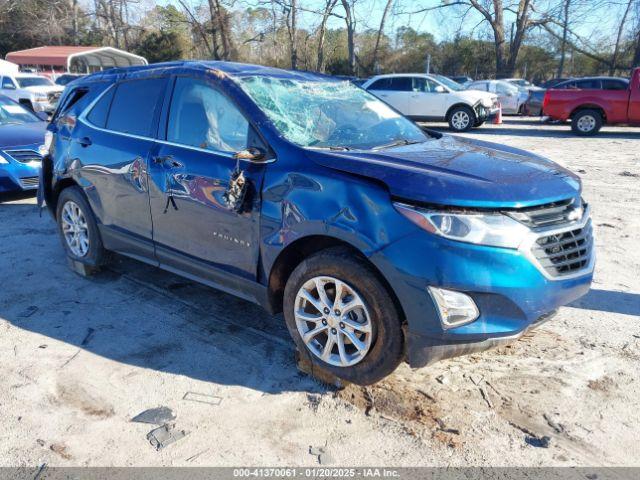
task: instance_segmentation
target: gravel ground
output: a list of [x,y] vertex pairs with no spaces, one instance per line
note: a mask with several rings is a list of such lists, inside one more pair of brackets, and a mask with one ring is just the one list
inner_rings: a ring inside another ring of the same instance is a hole
[[[109,269],[90,279],[81,278],[68,268],[51,217],[37,214],[32,196],[5,198],[0,210],[0,466],[94,466],[333,465],[438,466],[639,465],[640,451],[640,279],[640,129],[606,127],[598,137],[585,139],[571,136],[568,126],[544,125],[525,119],[508,119],[503,126],[489,125],[467,135],[528,149],[546,156],[577,172],[584,180],[585,198],[592,203],[598,256],[594,287],[585,298],[561,310],[556,318],[507,348],[451,360],[415,372],[404,366],[382,383],[367,389],[350,386],[338,393],[297,372],[283,320],[239,299],[128,259],[118,258]],[[146,438],[154,425],[130,422],[142,410],[162,406],[173,409],[175,428],[188,434],[158,452]]]

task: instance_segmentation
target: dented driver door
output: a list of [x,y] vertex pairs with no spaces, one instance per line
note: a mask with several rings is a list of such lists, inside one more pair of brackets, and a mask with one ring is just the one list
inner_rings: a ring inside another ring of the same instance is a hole
[[256,142],[252,127],[229,98],[207,80],[177,76],[170,107],[166,111],[166,135],[156,143],[149,161],[150,203],[156,256],[161,264],[218,284],[230,273],[253,281],[256,277],[260,199],[259,192],[266,164],[238,158],[236,154],[254,146]]

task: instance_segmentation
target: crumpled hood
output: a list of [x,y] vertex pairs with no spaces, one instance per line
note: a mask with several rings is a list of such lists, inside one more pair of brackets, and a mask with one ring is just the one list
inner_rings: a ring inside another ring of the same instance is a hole
[[551,161],[525,151],[493,143],[443,135],[423,143],[393,148],[379,151],[356,151],[320,152],[307,150],[311,160],[326,167],[370,178],[384,183],[396,199],[418,203],[481,208],[514,208],[544,204],[579,195],[582,186],[578,177]]

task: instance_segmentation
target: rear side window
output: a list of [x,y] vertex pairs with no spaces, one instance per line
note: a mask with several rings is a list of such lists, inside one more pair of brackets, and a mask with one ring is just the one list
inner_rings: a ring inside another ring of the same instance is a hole
[[115,88],[110,88],[98,101],[93,107],[87,116],[87,120],[94,125],[98,127],[103,128],[106,126],[107,118],[112,100],[115,92]]
[[610,79],[602,79],[602,88],[605,90],[628,90],[628,83],[624,81],[620,80]]
[[152,136],[152,127],[160,97],[164,92],[166,84],[166,78],[154,78],[150,79],[126,81],[117,86],[109,112],[106,124],[106,129],[142,136]]
[[588,80],[581,80],[576,82],[577,88],[580,89],[602,89],[600,80],[590,79]]
[[394,77],[392,78],[386,78],[380,79],[373,83],[367,90],[375,90],[398,91],[412,91],[412,77]]

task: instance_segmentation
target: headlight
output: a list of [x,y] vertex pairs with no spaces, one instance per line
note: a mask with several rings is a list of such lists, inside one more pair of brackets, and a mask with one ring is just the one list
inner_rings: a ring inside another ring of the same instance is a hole
[[0,157],[0,164],[8,164],[8,162],[1,154]]
[[469,243],[506,248],[517,249],[523,241],[529,232],[528,228],[514,219],[499,213],[451,213],[443,211],[422,209],[395,202],[394,207],[407,218],[428,232],[450,239]]

